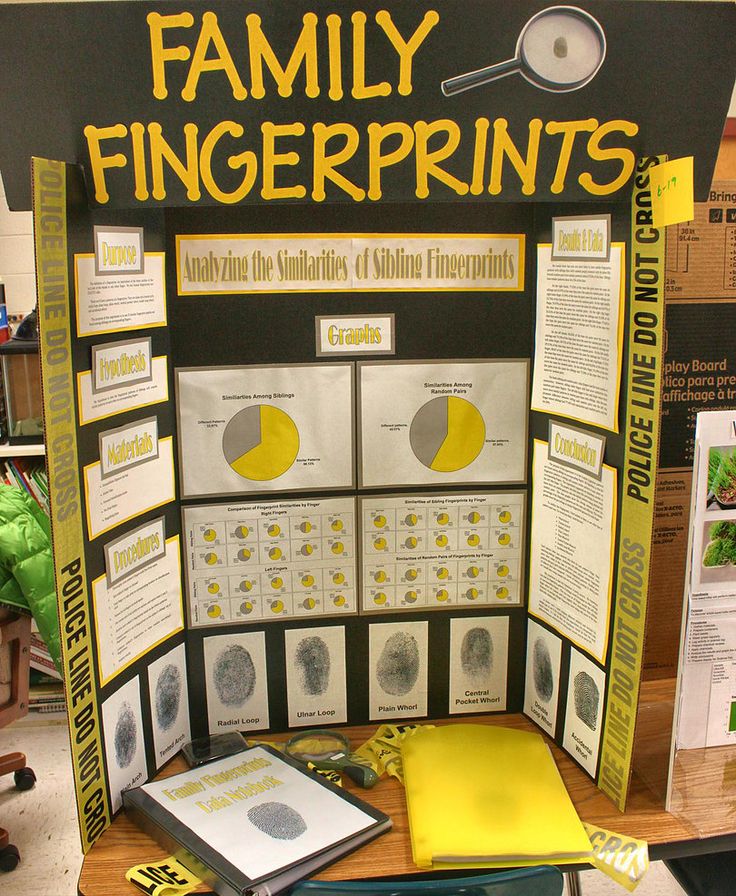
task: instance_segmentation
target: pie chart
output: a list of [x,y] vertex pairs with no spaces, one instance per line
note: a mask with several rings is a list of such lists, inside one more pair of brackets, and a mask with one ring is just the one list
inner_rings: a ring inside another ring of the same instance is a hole
[[454,396],[433,398],[423,405],[414,416],[410,429],[410,443],[413,453],[423,465],[437,472],[454,472],[465,468],[477,458],[484,445],[486,432],[483,417],[475,406],[465,399]]
[[228,464],[240,477],[255,481],[269,481],[282,475],[294,464],[299,448],[299,433],[292,419],[281,409],[268,405],[253,405],[237,412],[229,421],[223,433],[222,444],[223,453]]

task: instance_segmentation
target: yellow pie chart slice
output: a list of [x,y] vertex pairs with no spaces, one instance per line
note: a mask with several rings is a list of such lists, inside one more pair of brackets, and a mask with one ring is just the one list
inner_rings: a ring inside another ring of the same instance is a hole
[[453,472],[464,468],[474,461],[482,449],[485,438],[485,425],[481,414],[473,404],[461,398],[451,396],[447,398],[448,430],[447,436],[431,464],[432,469],[439,472]]
[[456,396],[448,396],[430,400],[420,408],[415,415],[410,428],[410,442],[412,450],[419,461],[433,471],[445,473],[458,471],[470,465],[482,451],[486,435],[485,423],[480,412],[471,402]]
[[297,456],[299,448],[299,433],[292,419],[281,409],[268,405],[255,405],[239,411],[228,423],[223,434],[223,452],[231,468],[241,477],[255,481],[268,481],[280,477],[291,467]]

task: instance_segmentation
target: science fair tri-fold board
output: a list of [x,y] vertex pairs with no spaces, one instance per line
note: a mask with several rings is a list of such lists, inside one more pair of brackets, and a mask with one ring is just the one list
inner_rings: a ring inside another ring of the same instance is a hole
[[[585,3],[584,9],[505,2],[327,6],[242,3],[123,3],[14,6],[8,69],[2,76],[12,126],[0,130],[0,160],[11,207],[29,204],[25,166],[31,156],[45,414],[56,571],[82,842],[89,849],[119,807],[121,790],[150,778],[191,736],[234,729],[256,734],[288,728],[524,710],[622,806],[630,774],[647,594],[660,397],[664,232],[651,218],[650,176],[663,156],[695,156],[695,193],[707,190],[734,77],[710,61],[731,43],[735,20],[731,4]],[[472,73],[515,56],[503,72]]]

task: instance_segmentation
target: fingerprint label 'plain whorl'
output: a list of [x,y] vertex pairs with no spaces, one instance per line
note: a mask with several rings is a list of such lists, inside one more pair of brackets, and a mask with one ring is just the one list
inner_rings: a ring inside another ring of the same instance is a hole
[[408,633],[401,631],[392,635],[387,639],[376,666],[376,677],[379,685],[386,693],[396,696],[401,696],[411,691],[417,681],[420,663],[419,650],[416,639]]
[[462,671],[469,678],[480,683],[486,682],[493,668],[493,642],[489,631],[482,627],[475,627],[468,630],[463,637],[460,654]]
[[125,700],[120,706],[114,734],[114,742],[115,758],[119,768],[124,769],[131,764],[135,756],[137,749],[138,724],[132,706]]
[[294,840],[306,832],[307,826],[302,816],[293,808],[283,803],[277,802],[265,802],[250,809],[247,815],[252,824],[265,834],[275,839],[282,840]]
[[317,636],[309,636],[300,640],[297,646],[294,659],[299,673],[301,686],[304,693],[310,696],[318,696],[324,694],[328,688],[330,675],[330,654],[328,646],[322,638]]
[[579,671],[574,678],[574,699],[576,715],[587,727],[594,731],[596,731],[599,700],[599,690],[593,679],[585,671]]
[[533,646],[532,666],[534,687],[538,697],[545,703],[549,702],[552,696],[554,688],[554,678],[550,653],[547,643],[541,638],[537,638]]
[[182,688],[182,680],[179,668],[172,664],[167,664],[160,673],[155,688],[155,710],[158,726],[164,731],[169,730],[176,722],[179,712]]
[[224,649],[216,658],[213,667],[213,681],[218,696],[222,704],[226,706],[241,706],[251,697],[254,691],[256,682],[256,670],[249,651],[239,645],[232,645]]

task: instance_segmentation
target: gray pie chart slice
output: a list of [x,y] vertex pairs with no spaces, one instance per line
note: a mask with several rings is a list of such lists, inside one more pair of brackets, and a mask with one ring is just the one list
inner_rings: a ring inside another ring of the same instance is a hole
[[223,453],[228,464],[233,464],[243,455],[260,445],[262,440],[261,425],[261,410],[260,405],[254,405],[237,412],[226,425],[222,441]]
[[429,401],[419,409],[413,419],[410,429],[410,444],[413,452],[419,461],[427,467],[431,468],[437,454],[448,435],[448,403],[446,398],[439,397]]

